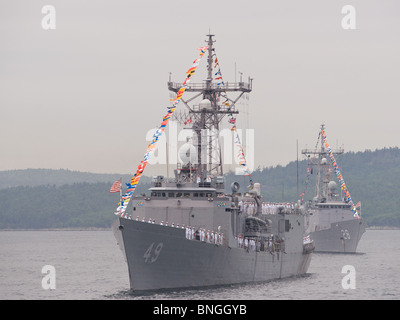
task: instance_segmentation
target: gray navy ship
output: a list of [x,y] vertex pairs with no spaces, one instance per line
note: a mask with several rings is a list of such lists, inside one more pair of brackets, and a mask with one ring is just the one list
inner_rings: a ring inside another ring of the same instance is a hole
[[[112,226],[115,237],[127,263],[131,290],[136,291],[178,288],[188,288],[257,282],[302,275],[307,272],[314,247],[313,242],[304,240],[304,216],[299,207],[289,210],[280,209],[277,214],[263,214],[259,183],[252,183],[249,191],[240,193],[240,185],[236,182],[232,184],[229,192],[225,192],[221,152],[214,152],[216,147],[215,138],[218,133],[221,120],[232,114],[238,114],[235,104],[242,95],[252,91],[252,81],[216,85],[213,81],[214,73],[212,65],[216,62],[213,35],[208,35],[207,47],[208,61],[207,70],[208,76],[204,83],[191,84],[186,87],[186,92],[193,92],[202,101],[190,104],[194,99],[185,99],[184,103],[187,108],[193,132],[193,139],[189,139],[185,150],[181,152],[186,160],[179,164],[174,172],[174,179],[155,175],[148,195],[134,196],[131,201],[132,205],[125,215],[118,216]],[[221,103],[219,98],[222,91],[224,95],[229,92],[239,96],[230,100],[229,106]],[[182,84],[168,81],[169,91],[178,92]]]
[[[307,156],[310,161],[309,172],[316,174],[316,185],[314,198],[303,204],[307,212],[305,224],[306,232],[310,234],[310,238],[314,241],[315,248],[315,252],[340,253],[356,253],[358,244],[365,231],[366,225],[365,221],[361,218],[361,212],[354,213],[352,209],[352,204],[343,192],[344,185],[343,179],[341,188],[331,177],[334,168],[332,164],[337,167],[333,154],[337,155],[345,153],[342,148],[334,150],[330,149],[329,144],[324,144],[322,135],[320,133],[315,150],[308,149],[302,150],[302,153]],[[343,178],[337,168],[336,174],[341,179]],[[321,125],[321,132],[325,133],[325,126]]]

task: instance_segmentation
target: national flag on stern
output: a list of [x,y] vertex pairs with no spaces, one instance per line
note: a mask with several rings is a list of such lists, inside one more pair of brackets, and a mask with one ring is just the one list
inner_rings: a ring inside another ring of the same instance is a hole
[[356,208],[360,208],[361,206],[361,201],[360,201],[356,204]]
[[121,179],[116,181],[112,184],[110,191],[110,193],[114,193],[122,191],[121,190]]

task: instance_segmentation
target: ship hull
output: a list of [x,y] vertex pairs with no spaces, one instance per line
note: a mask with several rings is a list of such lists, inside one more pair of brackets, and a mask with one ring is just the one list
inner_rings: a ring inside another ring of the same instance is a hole
[[113,231],[120,247],[124,254],[128,267],[131,289],[136,291],[178,288],[187,288],[244,283],[266,281],[305,274],[310,264],[311,258],[311,253],[305,253],[301,250],[290,252],[276,252],[272,254],[267,251],[249,251],[245,249],[224,245],[217,245],[195,240],[188,240],[185,236],[185,230],[154,224],[121,218],[113,222]]
[[348,253],[356,253],[358,244],[365,231],[365,222],[361,219],[353,219],[351,220],[343,221],[331,223],[329,228],[322,230],[315,231],[310,234],[311,238],[314,242],[315,246],[315,252]]

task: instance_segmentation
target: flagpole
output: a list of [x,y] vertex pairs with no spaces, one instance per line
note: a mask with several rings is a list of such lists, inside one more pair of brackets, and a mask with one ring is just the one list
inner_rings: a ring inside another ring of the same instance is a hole
[[167,181],[166,181],[168,184],[169,180],[169,152],[168,148],[169,148],[168,142],[169,136],[169,132],[167,137],[167,134],[166,137],[166,162],[167,168],[166,166],[167,172]]
[[122,216],[122,176],[120,179],[120,215],[122,218],[121,214]]
[[296,191],[297,189],[296,199],[300,198],[299,197],[299,167],[298,150],[298,138],[296,141],[296,147],[297,145],[296,152],[296,165],[297,181],[297,187]]

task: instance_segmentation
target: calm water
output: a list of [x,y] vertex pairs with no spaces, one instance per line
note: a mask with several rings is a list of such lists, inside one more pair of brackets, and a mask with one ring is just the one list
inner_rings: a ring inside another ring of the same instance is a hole
[[[359,299],[400,299],[400,230],[368,230],[364,235],[359,245],[359,253],[354,255],[334,254],[314,254],[308,273],[302,277],[273,281],[267,283],[247,285],[239,285],[209,289],[161,292],[142,296],[130,294],[127,267],[111,231],[0,231],[0,299],[210,299]],[[43,265],[51,265],[55,267],[56,275],[56,290],[46,290],[42,288],[42,280],[45,275],[41,273]],[[356,273],[356,289],[342,289],[342,280],[345,275],[340,272],[345,264],[354,266]]]

